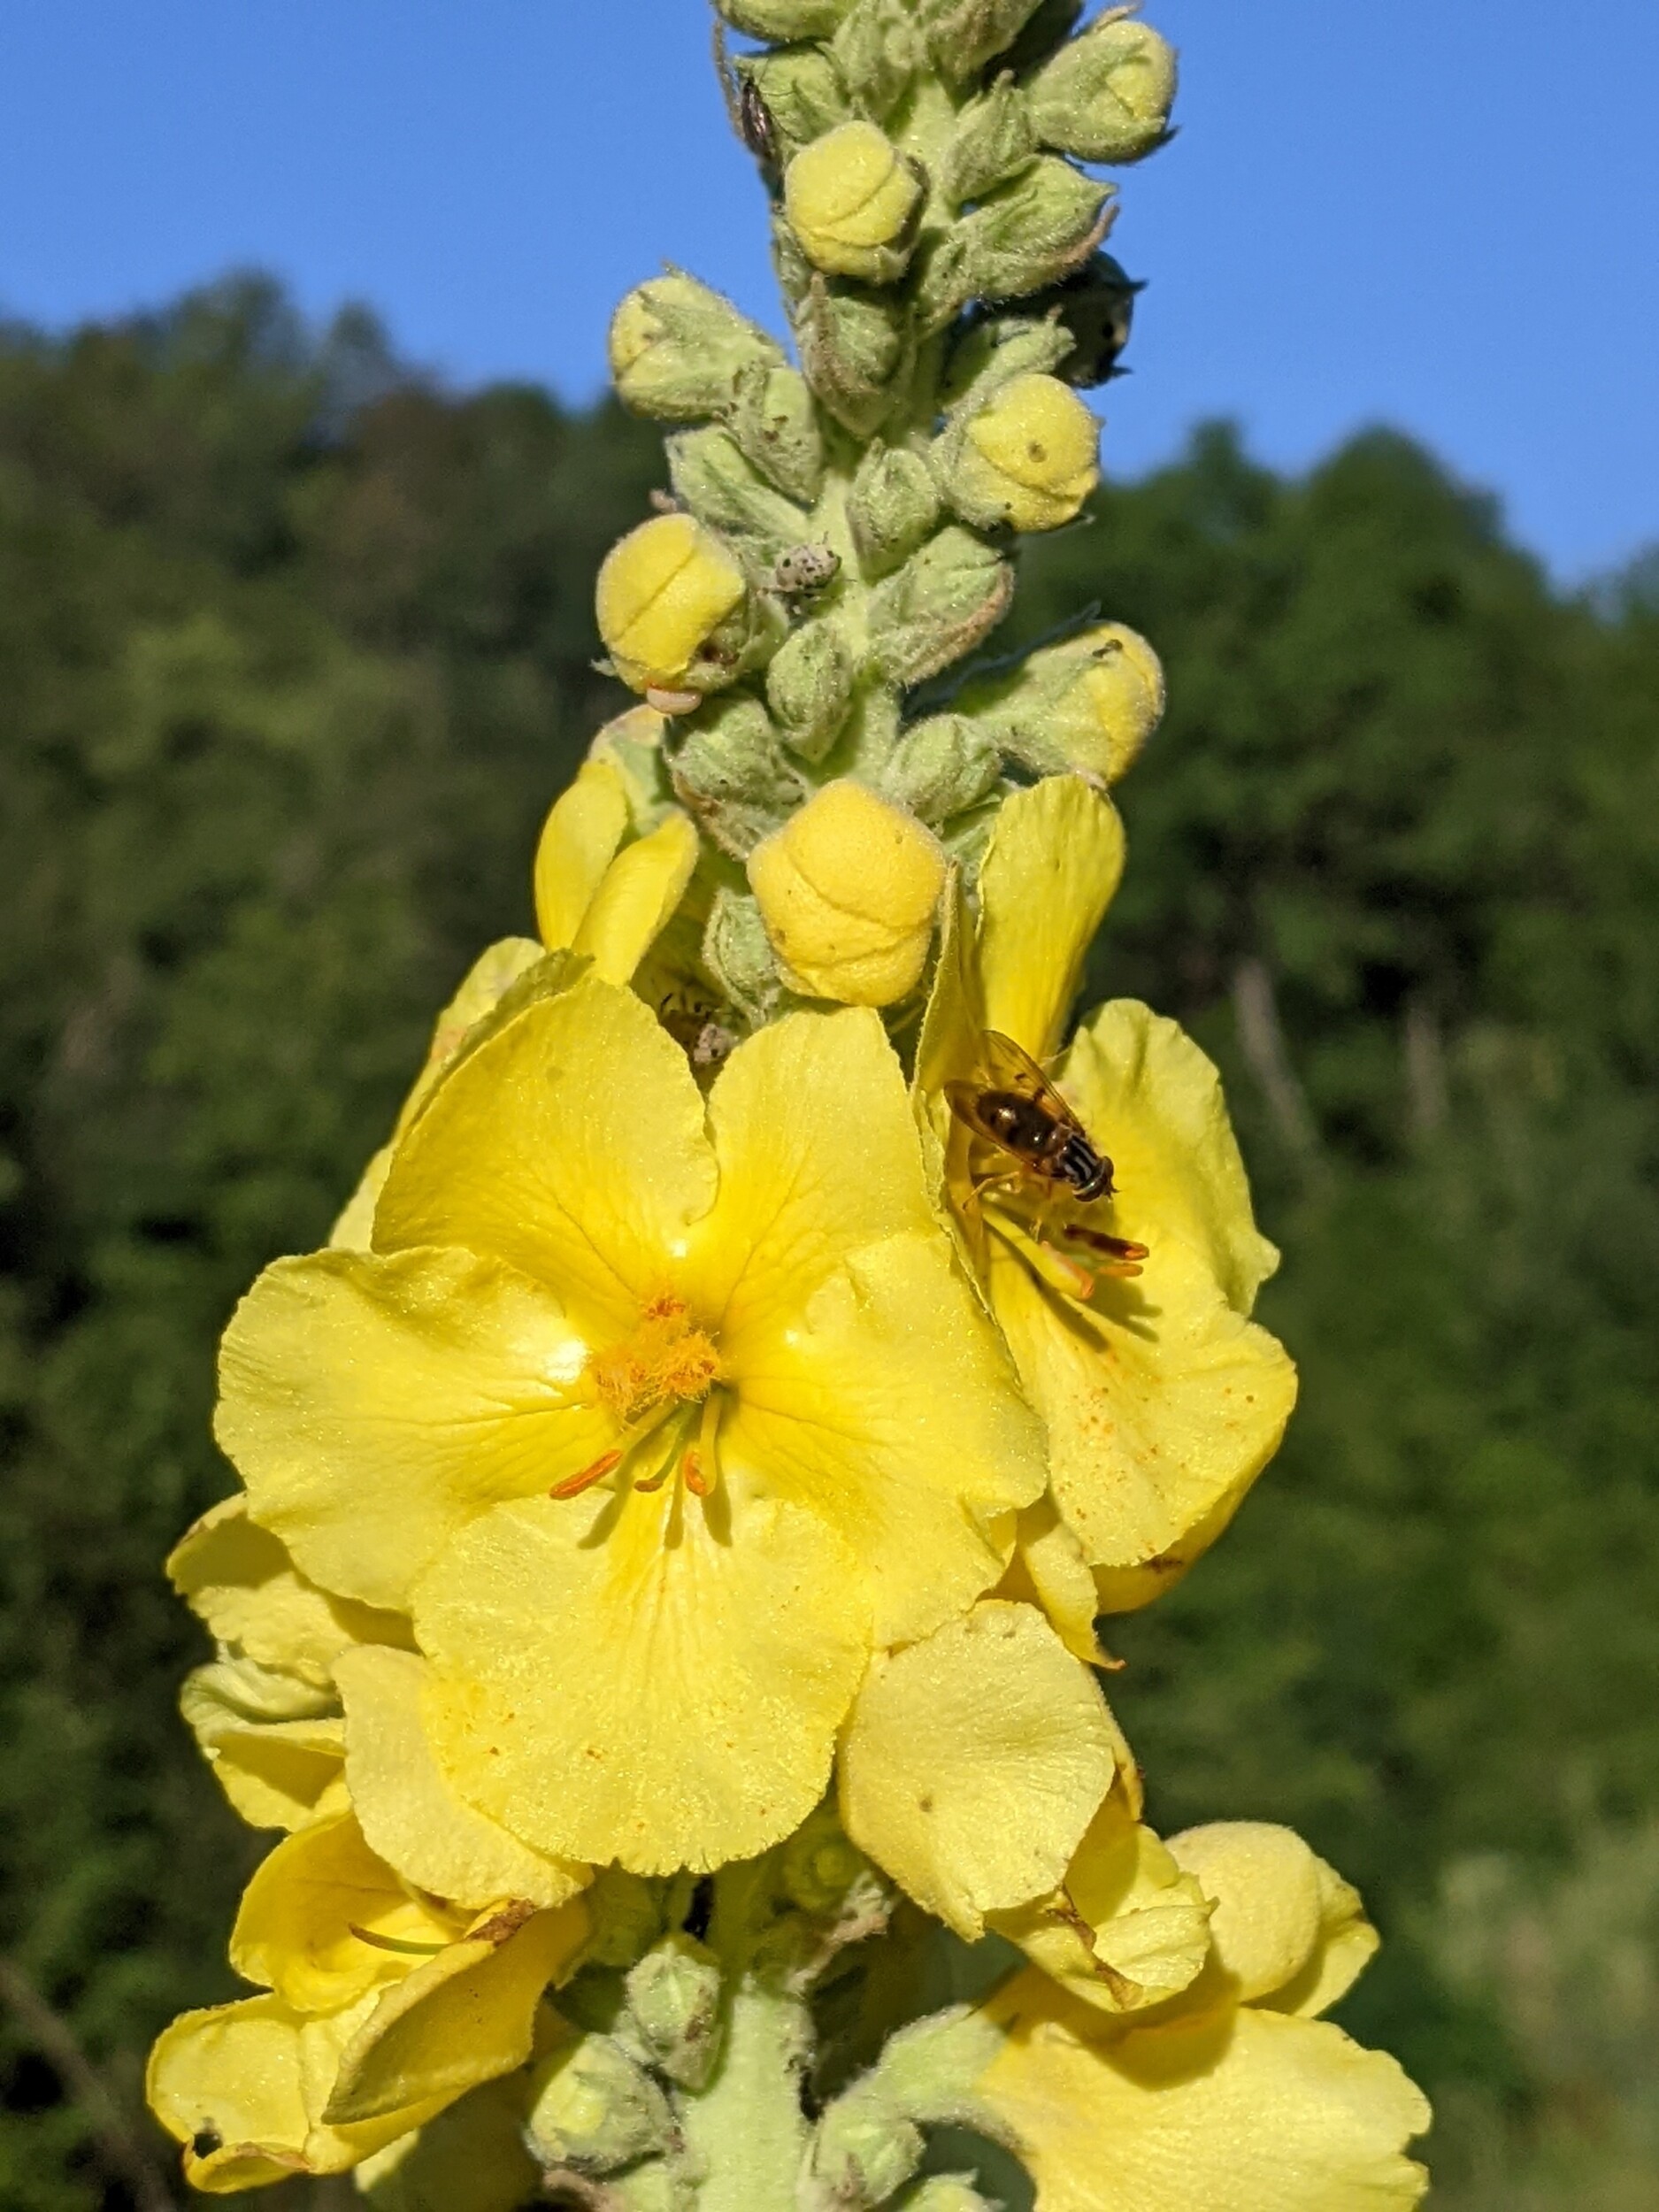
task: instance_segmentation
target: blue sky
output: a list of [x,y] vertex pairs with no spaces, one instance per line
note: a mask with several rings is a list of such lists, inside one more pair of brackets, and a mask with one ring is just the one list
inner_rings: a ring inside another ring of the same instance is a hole
[[[1108,465],[1132,474],[1170,453],[1198,416],[1235,414],[1264,458],[1299,466],[1359,424],[1386,419],[1424,437],[1470,480],[1501,492],[1517,533],[1572,580],[1625,559],[1659,534],[1659,0],[1451,0],[1405,9],[1371,0],[1148,0],[1148,14],[1183,48],[1182,136],[1151,164],[1127,173],[1114,250],[1150,283],[1133,355],[1135,375],[1106,395]],[[313,313],[357,297],[379,309],[404,353],[457,385],[503,376],[547,381],[572,399],[598,389],[608,310],[625,286],[674,258],[771,315],[758,187],[726,129],[708,64],[706,0],[4,0],[0,11],[0,311],[56,326],[153,303],[237,265],[271,268]]]

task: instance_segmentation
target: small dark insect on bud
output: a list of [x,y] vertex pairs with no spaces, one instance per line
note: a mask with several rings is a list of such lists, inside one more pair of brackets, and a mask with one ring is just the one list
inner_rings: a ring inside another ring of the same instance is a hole
[[1145,286],[1130,277],[1113,256],[1097,251],[1077,273],[1057,288],[1050,298],[1033,304],[1052,308],[1060,325],[1072,334],[1073,347],[1055,372],[1065,381],[1078,388],[1091,388],[1122,373],[1117,365],[1130,340],[1136,297]]
[[777,133],[770,110],[753,79],[745,75],[741,80],[738,98],[739,132],[746,147],[766,168],[776,169],[780,165]]

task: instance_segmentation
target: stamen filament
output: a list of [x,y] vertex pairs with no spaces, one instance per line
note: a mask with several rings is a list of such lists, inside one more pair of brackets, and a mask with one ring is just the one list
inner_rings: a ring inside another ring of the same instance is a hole
[[998,1206],[986,1206],[982,1210],[987,1225],[1015,1250],[1043,1282],[1070,1300],[1087,1305],[1097,1287],[1095,1276],[1071,1257],[1039,1240]]

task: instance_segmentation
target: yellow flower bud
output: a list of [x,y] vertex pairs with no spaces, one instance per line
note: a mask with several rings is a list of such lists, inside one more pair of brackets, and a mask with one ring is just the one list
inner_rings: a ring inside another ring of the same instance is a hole
[[1145,640],[1125,624],[1106,623],[1033,653],[1010,675],[970,686],[958,698],[959,710],[986,725],[1007,753],[1040,776],[1076,769],[1110,784],[1117,781],[1133,764],[1163,715],[1165,701],[1164,676],[1157,657]]
[[597,625],[620,678],[637,691],[713,688],[699,680],[698,658],[711,635],[741,605],[749,588],[741,566],[722,541],[683,512],[657,517],[634,529],[612,549],[601,568],[596,594]]
[[769,936],[792,985],[810,995],[859,1005],[887,1005],[914,987],[923,972],[945,872],[945,857],[936,840],[914,817],[852,780],[829,783],[749,857],[748,872]]
[[1224,1970],[1235,1978],[1243,2001],[1260,2001],[1284,1987],[1301,1973],[1315,1952],[1322,1930],[1321,1863],[1301,1839],[1286,1827],[1255,1822],[1224,1822],[1193,1829],[1170,1839],[1169,1847],[1178,1864],[1193,1875],[1215,1907],[1209,1928],[1214,1950]]
[[785,178],[785,205],[790,224],[807,257],[821,270],[878,283],[892,282],[903,270],[923,189],[911,168],[878,126],[862,119],[841,125],[802,150],[790,163]]
[[1051,529],[1076,516],[1098,482],[1098,421],[1069,386],[1048,374],[1033,373],[1016,377],[1002,387],[947,441],[946,490],[953,504],[964,518],[984,527],[1003,523],[1023,532]]

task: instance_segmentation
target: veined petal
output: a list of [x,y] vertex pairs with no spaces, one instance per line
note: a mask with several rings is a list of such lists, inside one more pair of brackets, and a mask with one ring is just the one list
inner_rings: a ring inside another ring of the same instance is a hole
[[1248,1316],[1259,1286],[1279,1266],[1279,1251],[1256,1229],[1246,1175],[1214,1065],[1176,1024],[1134,1001],[1117,1001],[1100,1008],[1079,1030],[1058,1071],[1057,1084],[1116,1166],[1117,1216],[1131,1236],[1155,1248],[1173,1235],[1205,1261],[1234,1309]]
[[695,865],[700,845],[695,829],[687,815],[675,810],[657,829],[618,854],[595,892],[572,941],[572,951],[592,959],[595,974],[603,981],[618,985],[627,983],[679,905]]
[[410,1645],[411,1634],[406,1617],[329,1595],[298,1572],[280,1538],[248,1519],[246,1498],[237,1496],[223,1501],[198,1520],[175,1548],[165,1566],[173,1586],[219,1643],[232,1647],[262,1667],[285,1670],[321,1688],[330,1684],[334,1659],[357,1643]]
[[582,922],[629,825],[629,808],[625,779],[611,762],[589,759],[550,810],[540,837],[533,869],[537,925],[543,944],[551,951],[572,947]]
[[868,1655],[866,1605],[856,1563],[828,1526],[791,1504],[743,1500],[726,1483],[704,1503],[664,1492],[579,1501],[528,1500],[500,1508],[464,1532],[425,1579],[416,1599],[419,1635],[435,1668],[426,1701],[426,1729],[439,1762],[461,1795],[541,1851],[654,1873],[712,1867],[758,1853],[798,1825],[823,1790],[838,1729]]
[[869,1246],[828,1278],[770,1342],[755,1325],[726,1348],[737,1403],[721,1429],[721,1463],[760,1495],[773,1494],[805,1506],[841,1536],[873,1598],[877,1643],[899,1643],[928,1633],[999,1579],[1012,1545],[1014,1512],[1041,1494],[1046,1473],[1041,1430],[1018,1390],[1000,1341],[955,1265],[943,1234],[934,1228]]
[[877,1014],[864,1008],[831,1014],[796,1013],[768,1026],[737,1048],[718,1077],[709,1101],[709,1123],[720,1167],[719,1202],[696,1239],[694,1280],[701,1303],[718,1315],[728,1361],[741,1363],[748,1343],[770,1341],[800,1313],[814,1287],[852,1253],[884,1237],[935,1229],[923,1179],[920,1152],[901,1068]]
[[349,1812],[310,1824],[277,1846],[256,1870],[244,1894],[230,1941],[231,1964],[245,1980],[271,1988],[298,2011],[313,2014],[342,2012],[373,1990],[406,1977],[416,1956],[447,1947],[463,1934],[466,1917],[418,1900],[365,1842],[354,1815]]
[[1125,852],[1121,820],[1111,803],[1078,775],[1049,776],[1002,803],[979,873],[979,962],[987,1026],[1012,1039],[1040,1062],[1050,1056],[1059,1042],[1087,951],[1121,879]]
[[203,1665],[188,1676],[180,1693],[180,1710],[204,1757],[235,1811],[254,1828],[294,1830],[345,1807],[343,1724],[328,1695],[291,1676],[274,1675],[249,1660],[232,1660]]
[[1019,1516],[1015,1554],[996,1594],[1013,1600],[1035,1603],[1045,1614],[1071,1655],[1091,1667],[1110,1663],[1102,1650],[1094,1626],[1100,1605],[1094,1575],[1075,1533],[1064,1520],[1051,1494],[1046,1494]]
[[918,1901],[970,1942],[983,1934],[985,1916],[1055,1889],[1112,1780],[1117,1762],[1103,1702],[1088,1671],[1070,1656],[1040,1613],[1031,1607],[987,1600],[923,1641],[875,1659],[849,1721],[840,1759],[840,1805],[846,1832]]
[[432,1755],[422,1725],[420,1702],[429,1663],[411,1652],[365,1647],[342,1655],[337,1677],[346,1708],[346,1777],[354,1809],[368,1845],[405,1880],[434,1894],[477,1908],[515,1899],[549,1908],[565,1902],[584,1886],[589,1870],[536,1852],[457,1795]]
[[716,1162],[703,1129],[703,1102],[683,1052],[632,991],[588,978],[507,1018],[449,1074],[397,1150],[376,1213],[375,1246],[385,1252],[423,1244],[457,1245],[503,1261],[556,1289],[572,1314],[595,1331],[623,1336],[636,1325],[641,1304],[661,1289],[673,1259],[686,1249],[688,1229],[714,1201]]
[[457,1527],[503,1498],[545,1489],[589,1463],[611,1436],[610,1416],[574,1394],[587,1348],[549,1291],[507,1266],[462,1250],[414,1250],[378,1256],[334,1251],[274,1263],[240,1305],[223,1341],[216,1436],[246,1480],[251,1512],[280,1537],[307,1575],[327,1588],[380,1607],[404,1608],[411,1584]]
[[1295,1397],[1294,1369],[1277,1341],[1228,1305],[1204,1262],[1171,1237],[1153,1248],[1139,1280],[1102,1282],[1093,1308],[1083,1314],[1042,1284],[995,1237],[990,1240],[990,1286],[995,1310],[1013,1350],[1025,1392],[1047,1424],[1054,1495],[1093,1566],[1105,1611],[1134,1609],[1169,1586],[1220,1532],[1279,1441]]
[[1009,2038],[977,2088],[1008,2128],[1036,2182],[1038,2212],[1408,2212],[1427,2188],[1425,2170],[1403,2155],[1405,2145],[1430,2124],[1428,2104],[1392,2058],[1363,2049],[1329,2024],[1230,2008],[1097,2040],[1099,2018],[1032,1970],[999,1993],[989,2008]]

